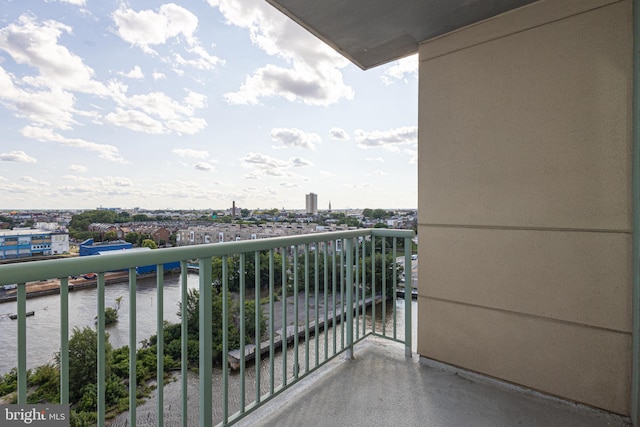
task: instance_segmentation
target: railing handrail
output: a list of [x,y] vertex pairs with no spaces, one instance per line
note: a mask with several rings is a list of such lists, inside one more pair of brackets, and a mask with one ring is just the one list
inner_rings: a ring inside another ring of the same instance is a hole
[[337,231],[229,242],[184,246],[139,252],[131,251],[120,253],[112,253],[107,256],[95,256],[79,257],[0,265],[0,285],[29,282],[49,279],[53,277],[62,277],[75,276],[96,271],[104,271],[107,264],[107,270],[123,270],[143,265],[154,265],[213,256],[222,256],[284,247],[368,236],[385,237],[410,238],[414,236],[413,230],[408,230],[373,228],[342,231]]

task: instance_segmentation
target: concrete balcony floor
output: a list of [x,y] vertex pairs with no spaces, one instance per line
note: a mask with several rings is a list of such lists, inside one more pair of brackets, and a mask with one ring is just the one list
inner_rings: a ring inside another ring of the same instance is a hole
[[239,422],[243,426],[311,426],[315,427],[334,426],[454,426],[494,427],[505,426],[575,427],[630,426],[629,419],[525,390],[469,374],[423,363],[417,355],[405,359],[403,345],[378,338],[369,338],[355,346],[355,359],[337,358],[294,386]]

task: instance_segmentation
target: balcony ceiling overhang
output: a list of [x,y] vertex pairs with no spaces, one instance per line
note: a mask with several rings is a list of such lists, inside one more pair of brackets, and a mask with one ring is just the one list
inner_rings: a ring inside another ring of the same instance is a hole
[[420,42],[439,36],[533,2],[538,0],[266,0],[271,4],[293,20],[328,44],[362,69],[366,69],[416,53]]

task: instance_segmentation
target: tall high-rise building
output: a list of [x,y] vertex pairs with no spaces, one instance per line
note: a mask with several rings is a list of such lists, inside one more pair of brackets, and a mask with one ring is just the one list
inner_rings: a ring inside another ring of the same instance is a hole
[[306,195],[306,213],[309,214],[317,215],[318,211],[317,204],[317,194],[313,193],[310,193]]

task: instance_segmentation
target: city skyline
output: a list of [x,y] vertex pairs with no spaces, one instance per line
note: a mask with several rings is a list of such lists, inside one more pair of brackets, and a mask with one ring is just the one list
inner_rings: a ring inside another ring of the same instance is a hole
[[305,209],[304,196],[311,192],[320,195],[318,205],[323,210],[331,200],[333,209],[379,207],[417,208],[417,60],[414,56],[363,72],[262,0],[217,0],[130,5],[122,1],[60,0],[38,4],[1,0],[3,13],[0,17],[0,121],[3,127],[3,141],[0,147],[0,209],[92,209],[99,206],[156,209],[202,209],[230,206],[232,199],[243,208]]

